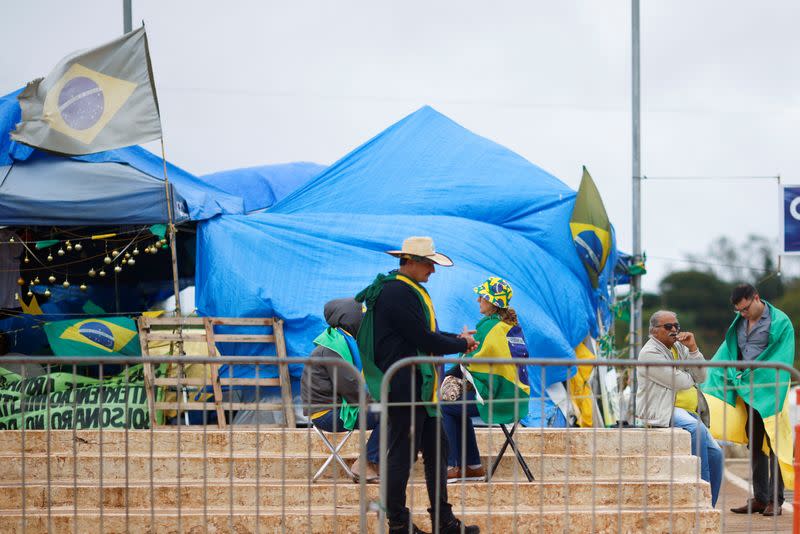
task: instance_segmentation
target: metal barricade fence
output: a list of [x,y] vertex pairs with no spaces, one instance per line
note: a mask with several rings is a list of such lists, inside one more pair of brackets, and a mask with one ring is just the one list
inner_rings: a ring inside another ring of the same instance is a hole
[[[790,531],[790,517],[731,513],[728,508],[741,506],[755,494],[748,480],[755,459],[725,461],[717,443],[751,442],[759,424],[745,426],[749,435],[733,433],[734,423],[741,432],[744,417],[762,418],[750,406],[783,407],[776,416],[763,418],[765,441],[778,455],[755,457],[756,468],[778,470],[782,459],[792,466],[792,426],[789,421],[789,382],[800,380],[800,372],[787,365],[769,362],[585,360],[482,358],[478,361],[453,357],[419,357],[401,359],[386,370],[381,387],[380,408],[380,487],[378,532],[386,532],[387,522],[411,532],[414,524],[428,532],[446,531],[451,518],[446,501],[464,525],[478,525],[482,532],[715,532]],[[618,388],[617,398],[603,398],[593,391],[582,398],[572,392],[568,380],[572,369],[615,370],[620,384],[634,371],[639,375],[638,411],[644,416],[659,403],[658,391],[642,385],[651,382],[671,391],[686,389],[687,377],[702,384],[708,370],[722,368],[726,376],[719,390],[696,397],[698,405],[711,400],[716,418],[710,425],[723,439],[712,438],[688,412],[678,412],[671,397],[668,401],[669,417],[663,429],[652,419],[628,425],[623,414],[610,428],[598,423],[598,404],[624,411],[623,387]],[[467,365],[481,365],[475,396],[464,393],[454,402],[422,402],[417,390],[425,385],[417,377],[422,366]],[[527,414],[520,411],[523,388],[508,386],[516,380],[530,384],[564,384],[559,388],[530,392],[529,401],[541,424],[536,428],[507,428]],[[594,424],[589,428],[569,428],[570,410],[587,397],[594,406]],[[544,428],[555,404],[568,426],[564,428]],[[721,488],[716,506],[712,507],[712,488],[707,479]],[[473,429],[472,417],[478,414],[486,428]],[[422,472],[414,465],[421,451],[426,464]],[[773,495],[779,492],[779,477],[769,480]],[[739,404],[735,407],[716,401],[717,396]],[[786,501],[799,502],[796,493]],[[429,484],[422,486],[427,471]],[[679,427],[695,430],[693,435]]]
[[[177,373],[174,426],[150,428],[140,357],[41,357],[3,356],[0,367],[20,366],[19,373],[0,377],[0,533],[125,532],[365,532],[372,529],[367,514],[371,501],[377,501],[377,486],[366,486],[367,462],[364,453],[351,465],[354,456],[365,449],[368,412],[366,388],[361,374],[347,361],[331,358],[317,358],[152,356],[146,360],[155,365],[254,365],[256,374],[274,366],[302,364],[327,368],[332,390],[330,402],[309,403],[295,397],[293,407],[307,414],[344,410],[336,393],[344,377],[358,382],[358,418],[349,425],[355,428],[354,440],[341,444],[348,432],[341,418],[330,416],[331,432],[316,430],[308,419],[305,428],[269,428],[256,413],[253,425],[236,426],[234,416],[236,401],[232,388],[223,401],[229,426],[220,430],[213,421],[216,399],[209,398],[211,383],[198,387],[181,387],[182,372]],[[181,404],[196,399],[207,403],[207,409],[183,414]],[[263,393],[257,385],[250,389],[260,405]],[[358,475],[357,484],[347,477]],[[263,405],[275,405],[270,398]]]

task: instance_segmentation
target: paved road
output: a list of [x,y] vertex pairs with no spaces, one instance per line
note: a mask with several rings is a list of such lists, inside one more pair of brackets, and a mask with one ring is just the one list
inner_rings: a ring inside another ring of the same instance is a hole
[[[739,506],[745,503],[749,497],[747,492],[726,478],[716,507],[723,511],[722,524],[722,533],[731,533],[766,532],[792,533],[792,513],[784,510],[783,515],[776,517],[765,517],[760,514],[749,515],[735,514],[729,511],[730,508]],[[746,460],[726,460],[726,470],[746,481],[750,480],[749,465]],[[791,503],[793,496],[792,492],[786,490],[785,497],[787,503]]]

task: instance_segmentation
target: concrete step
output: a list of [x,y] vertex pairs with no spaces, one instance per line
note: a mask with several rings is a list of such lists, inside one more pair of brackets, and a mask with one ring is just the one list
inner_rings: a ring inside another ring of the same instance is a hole
[[[151,456],[142,454],[127,456],[117,452],[104,453],[102,457],[96,454],[82,454],[76,459],[70,455],[27,454],[23,457],[5,452],[0,455],[0,481],[7,483],[61,481],[99,481],[101,477],[105,481],[149,481],[151,476],[156,480],[171,480],[179,477],[184,480],[229,479],[232,471],[234,479],[259,479],[265,481],[275,481],[296,479],[308,480],[324,462],[326,455],[307,456],[302,454],[285,455],[237,453],[233,456],[204,456],[200,454],[183,454],[179,460],[174,454],[160,452]],[[556,481],[582,477],[664,480],[695,480],[700,459],[690,455],[670,457],[664,456],[645,457],[638,455],[531,455],[526,458],[530,470],[536,479]],[[526,480],[512,452],[508,451],[504,456],[495,475],[500,480]],[[415,477],[423,477],[422,462],[417,461],[412,472]],[[329,467],[324,477],[341,476],[340,470]],[[481,459],[487,466],[493,458],[484,454]],[[356,458],[349,456],[346,461],[351,462]]]
[[[68,454],[96,453],[100,451],[101,435],[103,452],[127,450],[130,454],[154,451],[190,453],[225,454],[256,451],[257,446],[261,451],[325,452],[324,446],[318,436],[310,429],[263,429],[259,431],[234,427],[230,430],[190,427],[182,428],[172,427],[167,429],[150,430],[85,430],[21,431],[7,430],[0,433],[0,451],[9,452]],[[691,448],[689,434],[682,430],[660,429],[544,429],[522,428],[517,430],[515,441],[525,454],[627,454],[662,456],[690,454]],[[499,428],[477,428],[476,432],[479,448],[486,453],[494,453],[503,445],[505,437]],[[346,454],[355,453],[359,445],[358,435],[353,434],[343,450]]]
[[[203,508],[204,502],[216,509],[241,508],[254,508],[257,502],[262,510],[283,506],[298,507],[310,504],[330,503],[331,508],[341,506],[357,506],[361,499],[361,486],[353,483],[320,483],[290,482],[283,486],[238,482],[231,485],[229,480],[208,481],[205,486],[201,483],[155,483],[151,493],[150,485],[142,483],[114,483],[103,486],[102,493],[96,484],[81,482],[75,486],[64,484],[16,486],[0,486],[0,514],[17,512],[23,508],[23,494],[25,509],[30,511],[63,508],[66,512],[76,505],[81,509],[112,511],[127,506],[132,509],[142,510],[154,507],[159,510],[183,508]],[[594,481],[588,479],[565,482],[536,482],[515,485],[511,482],[476,483],[472,482],[449,484],[448,489],[451,504],[457,508],[511,507],[515,504],[558,506],[580,504],[629,509],[677,507],[710,506],[710,486],[705,482],[642,482]],[[420,480],[409,494],[409,501],[423,510],[429,505],[424,483]],[[370,484],[365,487],[366,497],[373,501],[379,500],[379,486]]]
[[[25,533],[48,532],[48,522],[51,532],[102,532],[109,534],[135,532],[139,533],[188,532],[238,533],[245,532],[311,532],[318,534],[360,532],[358,507],[343,506],[334,510],[314,508],[287,508],[281,512],[262,512],[257,515],[254,510],[236,510],[232,515],[227,511],[184,509],[181,514],[157,511],[152,516],[149,511],[131,510],[127,513],[118,511],[99,514],[95,512],[51,511],[49,518],[46,512],[25,514]],[[501,533],[538,534],[542,532],[622,532],[628,533],[683,532],[716,533],[720,531],[721,514],[718,510],[685,508],[640,511],[609,509],[593,509],[589,507],[542,507],[521,506],[517,509],[493,508],[489,515],[486,510],[470,510],[457,514],[468,524],[477,524],[483,533]],[[22,516],[19,512],[0,516],[0,532],[15,534],[23,532]],[[425,510],[415,510],[414,522],[422,528],[430,531],[430,521]],[[369,513],[366,518],[366,532],[377,532],[377,519],[375,513]]]

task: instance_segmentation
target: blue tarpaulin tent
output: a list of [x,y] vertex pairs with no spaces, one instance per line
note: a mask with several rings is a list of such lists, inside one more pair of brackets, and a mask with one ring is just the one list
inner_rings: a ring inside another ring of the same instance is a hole
[[[432,235],[438,249],[454,259],[455,267],[438,269],[427,285],[434,301],[441,330],[460,331],[463,325],[473,326],[480,317],[472,288],[493,274],[508,279],[514,289],[512,306],[518,311],[532,357],[573,358],[574,348],[589,334],[597,334],[596,311],[599,295],[592,291],[587,274],[574,248],[569,223],[576,193],[558,179],[508,149],[471,132],[427,106],[388,128],[265,212],[244,216],[221,216],[205,222],[199,228],[196,278],[198,311],[207,316],[278,316],[284,319],[289,355],[308,355],[313,349],[312,339],[324,328],[323,304],[333,298],[351,296],[371,282],[377,273],[395,269],[398,261],[383,252],[398,248],[406,236]],[[563,366],[545,369],[531,368],[532,396],[540,396],[545,386],[566,379],[573,371]],[[223,348],[228,354],[258,353],[258,348],[240,346]],[[603,274],[604,282],[617,259],[612,260]],[[237,369],[236,374],[245,376],[253,370]]]
[[[136,146],[71,158],[52,155],[12,141],[8,136],[20,119],[20,108],[16,97],[18,91],[0,98],[0,225],[123,225],[165,222],[167,218],[162,158]],[[167,163],[167,174],[175,194],[173,203],[176,222],[207,219],[216,215],[244,213],[244,203],[241,197],[229,194],[208,184],[178,167]]]
[[276,164],[221,171],[204,175],[200,177],[203,181],[227,193],[244,198],[244,208],[247,213],[269,208],[315,176],[321,173],[327,167],[315,163],[307,162],[290,162],[292,163]]

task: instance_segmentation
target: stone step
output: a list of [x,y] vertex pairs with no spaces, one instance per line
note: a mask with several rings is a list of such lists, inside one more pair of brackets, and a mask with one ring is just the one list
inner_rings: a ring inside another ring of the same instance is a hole
[[[0,432],[0,451],[11,452],[66,454],[98,453],[102,436],[102,451],[123,451],[127,449],[130,454],[154,451],[190,453],[225,454],[255,451],[257,446],[261,451],[325,452],[323,443],[311,429],[242,429],[238,426],[229,431],[209,428],[205,431],[196,427],[181,428],[180,432],[174,427],[161,430],[102,430],[55,430],[51,431],[33,430],[20,431],[8,430]],[[600,454],[638,454],[652,456],[662,456],[690,454],[691,448],[689,434],[682,430],[660,429],[545,429],[519,428],[515,434],[515,440],[524,454],[564,454],[587,455],[596,452]],[[487,454],[496,452],[504,442],[504,435],[499,428],[477,428],[476,432],[479,448]],[[347,454],[356,452],[359,445],[358,434],[353,434],[343,450]],[[337,441],[335,434],[331,440]]]
[[[154,485],[152,492],[149,483],[114,483],[103,486],[102,493],[96,484],[81,482],[75,486],[64,484],[17,486],[0,486],[0,514],[11,513],[22,510],[24,494],[26,510],[62,508],[69,511],[76,505],[83,510],[106,510],[128,507],[138,510],[154,507],[160,510],[183,508],[202,508],[206,503],[216,509],[241,508],[254,508],[257,501],[262,509],[284,506],[297,507],[310,504],[328,503],[332,506],[357,506],[361,499],[361,487],[353,482],[343,484],[291,482],[283,486],[236,482],[232,486],[228,480],[216,480],[205,485],[196,482],[177,484],[160,482]],[[642,482],[594,481],[589,479],[569,482],[540,482],[517,484],[510,482],[462,482],[448,485],[449,501],[456,507],[478,508],[512,506],[516,503],[531,506],[565,506],[569,503],[628,509],[679,507],[710,507],[710,486],[705,482]],[[424,483],[420,481],[414,485],[413,498],[414,506],[424,509],[429,505]],[[379,486],[370,483],[365,488],[367,498],[373,501],[379,500]]]
[[[360,533],[359,507],[341,507],[335,510],[312,508],[301,507],[256,514],[254,509],[227,511],[184,509],[181,513],[156,511],[153,516],[149,511],[134,510],[109,512],[102,515],[95,512],[51,511],[49,518],[46,512],[26,513],[24,532],[28,534],[49,532],[103,532],[107,534],[127,533],[196,532],[230,533],[251,532],[313,532],[317,534]],[[468,510],[464,513],[456,512],[467,524],[477,524],[483,533],[499,533],[538,534],[542,532],[622,532],[628,533],[683,532],[716,533],[720,532],[721,512],[710,509],[677,508],[672,510],[649,510],[643,511],[608,509],[593,509],[589,507],[520,507],[516,510],[495,508],[488,515],[486,510]],[[21,512],[0,515],[0,532],[14,534],[23,532]],[[430,521],[425,510],[415,510],[414,522],[421,528],[430,531]],[[365,518],[367,532],[377,532],[377,514],[369,513]]]
[[[275,481],[296,479],[309,480],[327,457],[323,455],[261,455],[238,453],[232,457],[191,454],[181,455],[180,460],[173,454],[135,455],[126,457],[123,453],[111,452],[101,455],[84,453],[76,459],[70,455],[57,455],[29,454],[23,457],[5,452],[0,455],[0,480],[5,483],[61,481],[99,481],[101,472],[103,481],[149,481],[151,476],[156,480],[171,480],[179,477],[186,480],[229,479],[232,471],[234,479],[259,479],[265,481]],[[692,479],[696,478],[699,459],[691,455],[670,457],[661,456],[647,457],[636,455],[617,456],[601,455],[530,455],[526,459],[533,476],[540,480],[563,480],[580,477],[639,479],[657,480]],[[495,475],[500,480],[525,480],[524,475],[512,452],[508,451],[502,459]],[[422,461],[416,461],[412,476],[423,477]],[[341,470],[329,467],[324,476],[329,478]],[[493,458],[484,454],[481,461],[487,466]],[[354,460],[353,456],[345,458],[348,463]],[[181,466],[179,476],[177,466]]]

